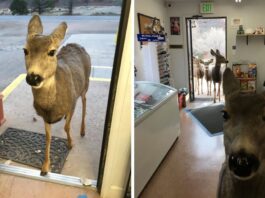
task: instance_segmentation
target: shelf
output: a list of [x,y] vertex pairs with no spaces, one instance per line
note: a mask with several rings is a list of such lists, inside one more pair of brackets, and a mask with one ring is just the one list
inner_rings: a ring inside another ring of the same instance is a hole
[[265,34],[237,34],[238,37],[246,37],[246,43],[248,46],[248,39],[249,35],[251,37],[259,36],[263,36],[264,38],[264,46],[265,44]]
[[255,90],[240,90],[241,93],[255,93],[257,91]]
[[[232,65],[232,69],[233,73],[235,76],[240,82],[240,92],[243,93],[254,93],[256,92],[257,82],[257,68],[256,64],[252,63],[253,64],[239,64],[237,63]],[[245,77],[236,77],[238,76],[247,76]]]
[[239,77],[235,77],[240,80],[251,81],[255,81],[257,79],[255,78],[249,78]]

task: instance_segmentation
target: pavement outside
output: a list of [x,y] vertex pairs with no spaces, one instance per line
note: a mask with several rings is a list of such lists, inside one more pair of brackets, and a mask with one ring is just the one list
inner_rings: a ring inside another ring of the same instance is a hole
[[[115,40],[115,35],[118,31],[119,17],[117,16],[100,17],[90,16],[41,16],[44,29],[44,34],[50,34],[53,30],[58,25],[63,21],[67,21],[68,27],[65,40],[67,41],[69,37],[71,42],[78,40],[87,43],[79,43],[87,49],[91,56],[93,66],[98,66],[103,67],[107,66],[112,68],[115,49],[116,45]],[[0,16],[0,55],[1,59],[0,66],[0,92],[12,82],[16,77],[22,73],[26,73],[24,58],[23,48],[25,44],[27,31],[27,25],[30,19],[30,16]],[[99,77],[104,76],[103,72],[109,73],[109,69],[101,69]],[[98,71],[95,73],[94,68],[91,74],[98,74]],[[83,38],[86,37],[87,41]]]
[[[92,66],[89,89],[87,95],[86,137],[80,137],[81,115],[82,110],[81,99],[78,100],[71,124],[71,133],[74,145],[69,154],[61,174],[76,176],[82,178],[97,179],[98,170],[105,119],[113,61],[116,46],[115,39],[115,34],[118,30],[119,17],[96,17],[78,16],[74,17],[60,16],[52,16],[48,17],[41,17],[44,28],[44,34],[50,33],[60,22],[66,21],[69,27],[64,44],[73,42],[78,43],[84,47],[91,56]],[[5,16],[7,17],[0,17],[0,55],[1,59],[0,68],[0,92],[4,90],[15,78],[21,74],[26,72],[24,64],[24,57],[22,49],[25,43],[27,24],[30,18],[29,16],[19,17]],[[44,123],[41,117],[37,116],[33,107],[33,97],[31,91],[31,87],[23,80],[18,85],[4,101],[4,112],[7,121],[0,128],[0,133],[4,132],[6,128],[11,127],[23,129],[40,133],[45,133],[44,127]],[[52,135],[65,138],[64,126],[65,120],[52,125]],[[24,165],[0,159],[0,163],[10,163],[25,167]]]
[[[86,133],[85,137],[80,137],[81,115],[82,110],[81,99],[78,100],[74,114],[71,123],[71,133],[74,145],[67,158],[63,169],[62,174],[80,177],[82,178],[97,179],[102,140],[104,127],[105,116],[107,107],[107,103],[109,88],[109,82],[103,82],[91,81],[87,95]],[[24,81],[7,97],[4,103],[4,112],[7,121],[0,128],[0,133],[2,133],[9,127],[18,128],[45,134],[43,119],[37,115],[33,106],[33,99],[30,86]],[[64,126],[65,120],[61,120],[60,122],[52,125],[52,135],[59,137],[66,138],[66,134],[64,130]],[[12,161],[11,164],[25,167],[25,165],[21,165]],[[4,163],[7,161],[3,159],[0,162]]]

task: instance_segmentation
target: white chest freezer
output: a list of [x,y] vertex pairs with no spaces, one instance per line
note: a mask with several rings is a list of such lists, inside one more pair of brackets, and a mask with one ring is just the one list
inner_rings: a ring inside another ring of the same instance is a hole
[[135,195],[137,198],[162,161],[173,144],[176,140],[180,133],[179,120],[178,95],[176,89],[161,84],[141,81],[136,81],[134,86],[135,90],[134,97],[135,130]]

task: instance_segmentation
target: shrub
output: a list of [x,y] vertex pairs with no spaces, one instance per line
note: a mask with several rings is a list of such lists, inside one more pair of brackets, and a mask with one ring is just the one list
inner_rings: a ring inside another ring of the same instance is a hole
[[22,0],[13,0],[10,6],[10,9],[13,15],[23,15],[28,14],[27,3],[26,1]]

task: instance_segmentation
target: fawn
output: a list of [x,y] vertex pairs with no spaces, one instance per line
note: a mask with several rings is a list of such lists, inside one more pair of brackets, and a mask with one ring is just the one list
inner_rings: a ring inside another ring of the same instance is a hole
[[67,27],[67,23],[63,22],[49,35],[42,35],[43,29],[42,23],[40,18],[38,15],[34,15],[31,19],[28,25],[28,33],[25,48],[24,47],[26,69],[27,71],[26,82],[31,86],[34,100],[33,104],[37,114],[43,118],[45,124],[46,140],[45,159],[41,169],[41,175],[46,175],[49,170],[50,164],[51,124],[56,123],[64,117],[66,120],[64,128],[67,135],[68,143],[68,148],[72,149],[72,140],[70,134],[70,124],[77,100],[81,95],[82,101],[82,119],[80,132],[81,136],[85,135],[86,94],[89,84],[89,79],[91,68],[91,64],[90,57],[85,50],[85,49],[77,44],[69,44],[58,50],[61,42],[64,39]]
[[224,142],[226,158],[221,171],[220,172],[220,176],[218,192],[218,198],[261,198],[265,197],[265,191],[264,187],[265,183],[265,140],[264,142],[265,136],[265,103],[264,94],[259,94],[255,93],[249,94],[244,94],[240,93],[240,86],[239,81],[235,78],[231,69],[227,68],[224,73],[223,78],[223,88],[225,96],[225,110],[223,111],[224,123]]
[[214,86],[214,104],[216,101],[216,83],[218,83],[218,92],[217,96],[219,97],[219,103],[220,101],[220,94],[221,96],[220,89],[220,85],[222,80],[221,77],[222,77],[220,69],[222,63],[226,63],[227,64],[228,62],[229,61],[224,58],[225,57],[221,55],[218,49],[217,49],[215,53],[214,50],[211,49],[210,54],[211,52],[211,55],[215,56],[216,60],[215,65],[212,70],[212,79]]
[[[195,57],[193,57],[194,73],[193,71],[194,76],[197,80],[197,88],[196,86],[198,93],[199,96],[200,94],[200,88],[201,90],[201,94],[203,94],[203,82],[204,72],[202,67],[200,63],[200,59],[199,59]],[[201,86],[200,83],[200,79],[201,81]]]
[[207,86],[207,95],[211,95],[211,91],[212,79],[212,71],[209,67],[209,66],[213,61],[213,59],[211,59],[207,61],[200,60],[200,63],[204,65],[205,77],[206,82]]

